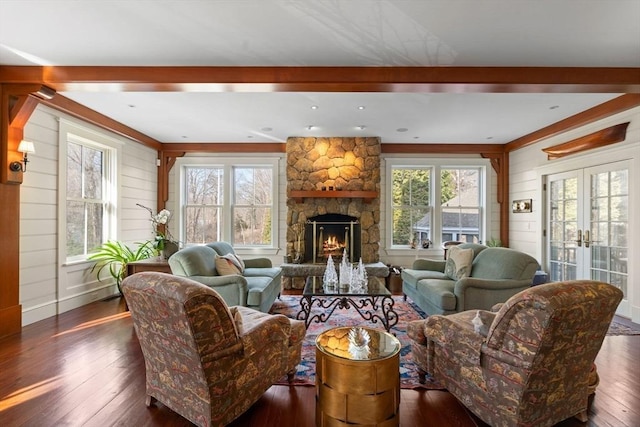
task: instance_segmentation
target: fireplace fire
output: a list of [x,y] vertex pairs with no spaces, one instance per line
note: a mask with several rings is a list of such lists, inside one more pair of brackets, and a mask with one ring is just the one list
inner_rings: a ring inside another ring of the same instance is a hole
[[346,251],[348,257],[351,262],[357,262],[361,255],[361,233],[360,224],[357,218],[345,215],[335,214],[325,214],[316,216],[308,219],[305,225],[305,243],[304,262],[319,263],[325,263],[329,257],[338,262],[342,259],[343,253]]

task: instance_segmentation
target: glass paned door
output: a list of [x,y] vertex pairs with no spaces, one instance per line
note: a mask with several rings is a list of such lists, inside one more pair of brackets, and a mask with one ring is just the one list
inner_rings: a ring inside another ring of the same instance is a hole
[[578,276],[578,270],[583,268],[581,260],[578,255],[578,250],[582,245],[582,234],[581,199],[579,198],[581,182],[578,178],[577,171],[550,176],[548,182],[548,189],[547,216],[548,220],[547,235],[547,251],[549,259],[549,275],[551,281],[575,280]]
[[582,279],[591,279],[607,282],[621,289],[624,294],[623,300],[618,309],[618,314],[630,316],[627,299],[628,293],[628,268],[629,168],[626,161],[547,176],[547,220],[546,249],[550,281]]
[[624,295],[623,299],[627,301],[628,289],[628,251],[629,187],[629,173],[627,168],[613,168],[609,166],[586,169],[585,175],[589,177],[590,183],[590,212],[589,229],[585,237],[585,246],[589,251],[590,271],[589,278],[610,283],[622,290]]

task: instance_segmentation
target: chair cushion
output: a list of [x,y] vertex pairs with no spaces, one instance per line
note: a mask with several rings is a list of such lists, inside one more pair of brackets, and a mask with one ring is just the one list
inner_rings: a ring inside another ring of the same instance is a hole
[[423,299],[428,301],[435,306],[441,308],[446,311],[451,311],[456,310],[456,297],[454,293],[455,282],[448,279],[424,279],[417,282],[417,290],[422,295]]
[[269,277],[273,279],[277,278],[281,275],[282,271],[280,267],[274,267],[252,268],[248,267],[244,269],[243,275],[246,277]]
[[429,270],[407,269],[403,269],[401,272],[401,277],[404,282],[409,285],[413,288],[416,288],[419,281],[423,279],[449,279],[442,272]]
[[445,268],[444,274],[452,280],[457,280],[469,276],[471,271],[471,267],[474,255],[474,251],[470,248],[466,249],[462,249],[458,246],[453,246],[449,249],[449,253]]

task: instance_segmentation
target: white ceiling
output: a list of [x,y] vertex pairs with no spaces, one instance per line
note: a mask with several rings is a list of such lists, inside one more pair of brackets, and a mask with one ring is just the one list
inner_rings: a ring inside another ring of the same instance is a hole
[[[0,65],[183,66],[499,66],[640,67],[640,0],[436,0],[246,0],[120,1],[0,0]],[[61,94],[162,142],[284,142],[288,136],[380,136],[386,143],[505,143],[616,97],[621,94],[531,93],[527,94],[467,93],[318,93],[284,92],[132,92],[68,91]]]

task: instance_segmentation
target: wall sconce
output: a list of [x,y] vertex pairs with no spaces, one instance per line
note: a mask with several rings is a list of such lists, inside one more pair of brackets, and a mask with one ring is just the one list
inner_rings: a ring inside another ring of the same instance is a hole
[[23,171],[21,172],[26,172],[28,160],[28,153],[35,153],[35,148],[33,142],[30,141],[22,140],[19,144],[17,151],[23,153],[23,158],[22,162],[16,161],[10,163],[10,170],[14,172]]

